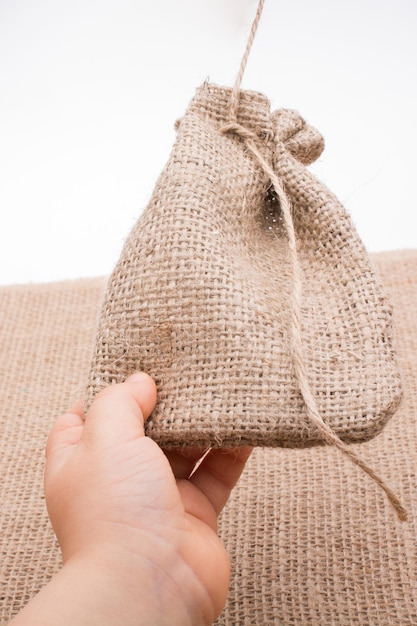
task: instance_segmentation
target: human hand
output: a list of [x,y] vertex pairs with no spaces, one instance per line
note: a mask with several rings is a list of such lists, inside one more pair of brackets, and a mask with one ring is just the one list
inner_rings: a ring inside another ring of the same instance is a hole
[[[96,397],[84,421],[81,409],[77,408],[58,419],[48,438],[45,477],[45,493],[49,514],[63,553],[64,568],[87,602],[92,602],[91,594],[83,592],[94,578],[94,595],[101,598],[99,610],[93,605],[88,608],[97,624],[163,624],[200,625],[212,624],[225,604],[229,581],[229,563],[227,554],[217,535],[217,518],[245,465],[251,449],[242,448],[231,451],[211,450],[193,471],[203,452],[196,450],[187,453],[179,451],[163,452],[154,441],[144,435],[144,422],[153,410],[157,398],[153,380],[145,374],[135,374],[124,383],[107,387]],[[78,613],[67,623],[91,623],[77,620]],[[54,624],[64,624],[68,622],[55,619]]]

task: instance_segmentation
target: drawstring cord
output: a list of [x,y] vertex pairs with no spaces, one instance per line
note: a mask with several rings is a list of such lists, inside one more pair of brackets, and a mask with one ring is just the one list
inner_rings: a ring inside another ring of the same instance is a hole
[[336,447],[371,478],[385,493],[401,521],[407,520],[407,511],[396,494],[383,478],[347,444],[343,442],[322,418],[308,380],[303,350],[301,323],[302,284],[302,273],[298,257],[296,237],[290,202],[278,177],[271,166],[263,156],[256,145],[258,137],[250,130],[240,125],[237,121],[237,111],[239,102],[240,86],[264,6],[264,0],[259,0],[257,11],[251,29],[246,47],[231,96],[229,121],[219,131],[225,134],[234,134],[240,137],[270,180],[279,202],[287,235],[292,284],[290,304],[291,308],[291,327],[292,351],[295,373],[299,387],[306,409],[308,418],[318,431],[325,442]]

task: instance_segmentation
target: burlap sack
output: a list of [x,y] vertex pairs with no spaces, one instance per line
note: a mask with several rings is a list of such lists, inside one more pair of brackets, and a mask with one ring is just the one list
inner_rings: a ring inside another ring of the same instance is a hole
[[[405,390],[402,406],[381,434],[370,442],[349,446],[359,452],[390,480],[403,497],[410,514],[408,523],[400,523],[375,483],[362,474],[331,447],[298,450],[256,449],[221,519],[221,535],[229,548],[233,569],[228,603],[217,625],[223,626],[417,626],[417,251],[378,255],[374,260],[394,303],[398,359]],[[47,517],[43,495],[44,447],[48,431],[58,415],[78,400],[87,376],[105,280],[82,280],[55,284],[0,288],[0,622],[2,626],[43,586],[60,566],[59,550]]]
[[[228,123],[232,90],[206,84],[199,88],[178,127],[175,145],[150,201],[127,240],[120,259],[109,282],[103,306],[88,386],[88,402],[105,385],[122,381],[135,370],[146,370],[158,383],[158,405],[147,425],[147,433],[163,446],[227,446],[244,444],[293,447],[311,445],[323,440],[322,435],[307,417],[300,378],[310,387],[323,420],[345,441],[363,441],[378,434],[400,402],[401,385],[392,350],[391,310],[349,216],[335,197],[305,167],[322,153],[323,138],[294,111],[280,110],[271,114],[268,100],[259,93],[241,91],[235,124]],[[283,207],[270,183],[276,175],[292,205],[298,261],[290,255],[288,225],[284,223]],[[294,318],[299,317],[294,302],[294,282],[298,275],[302,289],[301,328],[294,330]],[[300,334],[305,374],[298,374],[294,365],[294,334]]]

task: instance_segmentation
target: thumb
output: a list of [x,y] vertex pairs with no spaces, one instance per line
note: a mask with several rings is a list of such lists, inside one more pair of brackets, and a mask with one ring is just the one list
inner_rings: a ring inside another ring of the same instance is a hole
[[131,376],[123,383],[108,386],[97,395],[86,415],[82,438],[84,440],[88,440],[95,445],[112,445],[119,441],[125,441],[144,436],[144,423],[154,409],[156,402],[156,387],[152,378],[144,373],[136,373]]

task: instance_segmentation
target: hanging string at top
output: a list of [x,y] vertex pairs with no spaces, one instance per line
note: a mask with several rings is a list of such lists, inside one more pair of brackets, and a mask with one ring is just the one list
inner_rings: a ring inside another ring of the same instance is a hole
[[237,110],[239,99],[239,92],[242,80],[246,67],[249,56],[255,37],[263,10],[264,6],[264,0],[259,0],[257,11],[253,22],[247,43],[236,78],[231,96],[230,107],[230,122],[236,122]]

